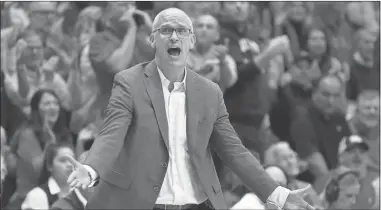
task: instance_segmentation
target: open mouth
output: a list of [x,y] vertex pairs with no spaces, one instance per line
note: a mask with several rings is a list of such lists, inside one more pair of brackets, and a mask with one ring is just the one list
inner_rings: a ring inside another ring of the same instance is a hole
[[181,52],[181,49],[177,47],[170,47],[167,51],[169,55],[174,56],[179,56]]

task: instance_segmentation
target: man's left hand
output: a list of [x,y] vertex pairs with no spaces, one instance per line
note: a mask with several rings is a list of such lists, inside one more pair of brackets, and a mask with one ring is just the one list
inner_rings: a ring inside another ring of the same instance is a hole
[[299,210],[303,209],[310,210],[314,210],[316,209],[309,204],[303,199],[311,189],[311,185],[308,185],[308,186],[302,189],[295,190],[290,192],[287,198],[283,209],[288,209],[286,210],[292,209]]

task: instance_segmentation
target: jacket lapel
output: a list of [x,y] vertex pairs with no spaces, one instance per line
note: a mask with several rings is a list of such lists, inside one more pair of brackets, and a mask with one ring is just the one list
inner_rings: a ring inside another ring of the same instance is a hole
[[200,96],[199,91],[199,87],[197,84],[197,78],[195,74],[192,70],[187,69],[186,88],[186,112],[187,118],[186,116],[187,122],[187,138],[189,151],[193,154],[197,132],[197,125],[199,121],[199,113],[200,104],[202,103],[202,99]]
[[152,60],[145,68],[145,73],[146,77],[144,81],[149,98],[150,97],[154,110],[161,134],[166,146],[167,146],[167,150],[169,148],[168,133],[168,123],[166,115],[165,105],[164,98],[161,81],[160,79],[159,72],[158,74],[156,63]]

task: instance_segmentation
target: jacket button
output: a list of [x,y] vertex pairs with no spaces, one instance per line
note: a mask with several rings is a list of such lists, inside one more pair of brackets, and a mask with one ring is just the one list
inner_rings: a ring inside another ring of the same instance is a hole
[[161,191],[160,190],[159,187],[155,186],[154,188],[153,186],[153,190],[157,192]]
[[162,163],[162,167],[165,168],[167,167],[167,163]]

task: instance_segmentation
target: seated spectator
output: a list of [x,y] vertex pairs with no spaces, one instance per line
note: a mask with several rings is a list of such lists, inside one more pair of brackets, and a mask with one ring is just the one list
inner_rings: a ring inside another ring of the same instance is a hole
[[324,199],[326,204],[326,209],[334,209],[340,210],[351,209],[351,207],[355,202],[356,198],[360,192],[360,185],[359,180],[356,173],[352,171],[348,171],[341,173],[334,177],[330,181],[325,189],[324,195]]
[[[85,210],[86,204],[87,204],[87,200],[91,195],[95,188],[93,187],[94,188],[89,188],[84,190],[75,188],[74,190],[70,192],[67,196],[59,198],[51,207],[50,210]],[[86,157],[88,152],[86,150],[85,152],[81,154],[79,158],[79,162],[83,162]]]
[[7,141],[7,133],[6,133],[4,128],[0,126],[1,140],[1,152],[0,150],[2,164],[1,165],[1,205],[0,207],[3,208],[8,204],[9,200],[14,192],[16,188],[15,170],[16,168],[16,158],[13,153],[12,153]]
[[369,149],[370,163],[373,167],[379,168],[380,162],[380,107],[379,101],[380,99],[380,95],[379,91],[367,90],[369,91],[363,91],[359,96],[357,100],[357,104],[354,112],[354,116],[349,120],[349,123],[352,133],[358,135],[369,145]]
[[189,68],[195,71],[201,75],[213,81],[218,84],[223,91],[227,88],[231,87],[236,82],[237,78],[237,73],[236,64],[232,57],[227,54],[228,50],[228,46],[215,44],[219,39],[220,36],[219,31],[219,25],[217,20],[213,16],[209,15],[202,15],[198,16],[194,22],[194,31],[197,41],[194,49],[192,49],[188,58],[187,64]]
[[38,178],[40,174],[44,152],[46,150],[47,146],[53,143],[61,143],[65,142],[72,143],[72,137],[67,128],[67,115],[62,108],[57,96],[52,90],[38,90],[31,99],[31,116],[30,120],[22,124],[10,143],[12,151],[17,157],[16,173],[17,183],[16,193],[12,197],[13,205],[18,205],[20,201],[24,199],[26,193],[38,184]]
[[339,143],[344,136],[350,136],[350,131],[344,115],[337,110],[337,102],[341,99],[343,88],[343,84],[339,78],[331,75],[332,76],[326,76],[321,79],[313,93],[312,99],[308,104],[305,109],[300,109],[295,119],[292,123],[290,132],[292,141],[291,147],[294,147],[299,157],[303,160],[308,162],[309,168],[307,172],[313,173],[300,178],[308,182],[313,183],[314,179],[327,173],[329,169],[334,169],[337,165],[337,154]]
[[[296,154],[291,148],[288,143],[284,142],[278,142],[269,147],[265,153],[264,161],[264,165],[276,165],[283,169],[287,177],[288,182],[286,184],[287,188],[291,190],[301,189],[307,187],[308,183],[298,180],[297,177],[302,171],[303,169],[302,167],[306,168],[298,159]],[[321,207],[322,204],[315,190],[311,189],[307,194],[305,198],[307,202],[316,207]]]
[[[239,209],[243,210],[244,209],[263,210],[267,209],[261,200],[253,193],[246,193],[233,207],[232,205],[231,209]],[[282,168],[275,166],[270,166],[272,165],[265,167],[266,172],[270,175],[270,177],[274,179],[280,186],[287,186],[288,180],[287,181],[287,176],[285,172]]]
[[[148,14],[140,10],[134,9],[134,2],[108,2],[101,19],[98,21],[97,28],[97,33],[90,41],[89,55],[91,64],[95,72],[100,91],[97,101],[98,104],[102,113],[106,107],[111,91],[114,75],[119,72],[139,63],[152,60],[154,55],[153,50],[148,44],[149,36],[149,32],[151,31],[152,21]],[[134,16],[139,16],[142,21],[138,23],[135,21]]]
[[360,29],[356,34],[356,50],[350,62],[350,75],[346,90],[347,98],[352,101],[356,101],[357,97],[362,91],[370,89],[373,90],[380,90],[380,69],[375,69],[374,66],[375,61],[374,58],[374,47],[379,48],[379,46],[374,46],[377,39],[377,36],[365,29]]
[[323,190],[331,178],[331,177],[335,177],[339,174],[344,170],[349,169],[357,174],[361,187],[359,192],[357,198],[353,198],[353,203],[350,203],[351,209],[376,209],[379,205],[379,197],[375,197],[379,192],[379,185],[377,185],[380,175],[378,169],[373,168],[368,165],[367,154],[369,150],[369,146],[364,142],[362,138],[356,135],[353,135],[349,137],[344,137],[340,143],[338,151],[338,156],[339,162],[338,166],[325,176],[319,178],[315,183],[315,188],[318,193],[323,192]]
[[22,210],[31,209],[37,210],[40,209],[49,209],[52,204],[61,197],[63,197],[70,193],[70,187],[67,181],[68,177],[72,170],[72,165],[64,158],[67,156],[74,157],[74,152],[72,147],[64,144],[60,145],[50,144],[46,150],[44,156],[44,160],[41,174],[39,180],[39,185],[28,192],[24,201],[21,207]]

